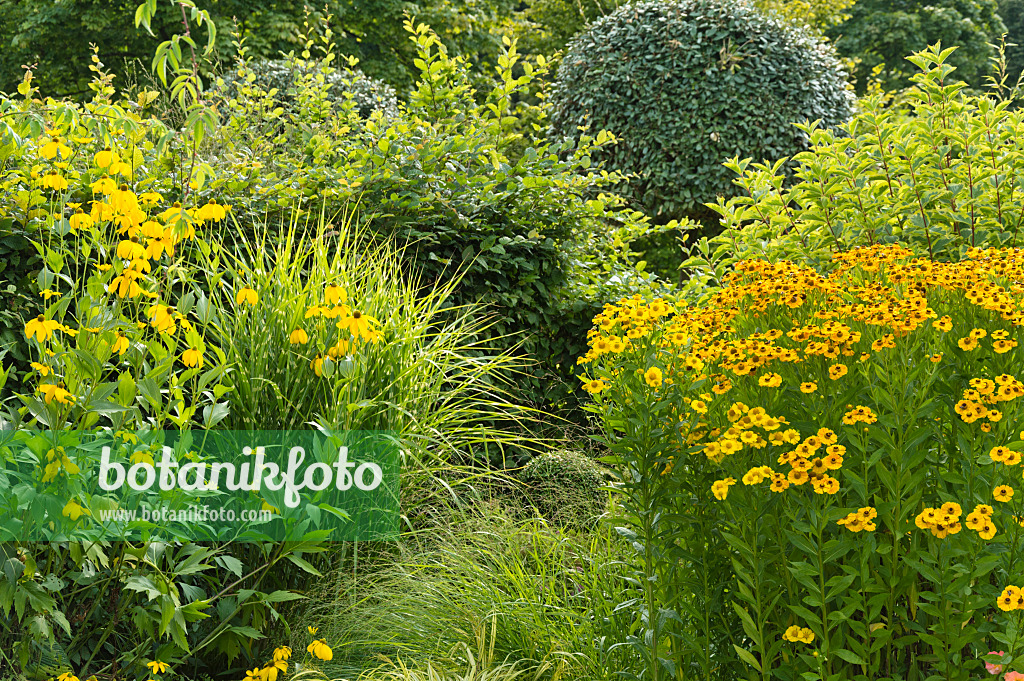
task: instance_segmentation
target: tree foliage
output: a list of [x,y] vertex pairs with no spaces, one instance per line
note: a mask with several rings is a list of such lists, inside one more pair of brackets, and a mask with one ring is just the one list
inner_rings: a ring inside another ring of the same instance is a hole
[[997,0],[860,0],[850,10],[850,18],[828,31],[841,56],[860,60],[855,73],[858,93],[864,92],[873,69],[881,65],[881,84],[886,90],[907,87],[916,69],[907,59],[908,55],[925,49],[938,41],[944,46],[960,47],[948,62],[958,69],[957,76],[973,86],[980,87],[990,68],[990,59],[995,53],[990,44],[997,43],[1005,27],[997,11]]

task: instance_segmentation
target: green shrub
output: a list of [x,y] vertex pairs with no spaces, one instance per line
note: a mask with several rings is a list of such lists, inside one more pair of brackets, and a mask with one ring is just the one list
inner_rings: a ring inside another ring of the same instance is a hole
[[900,242],[937,260],[959,261],[971,247],[1014,247],[1024,239],[1024,193],[1020,179],[1024,173],[1024,144],[1020,135],[1024,114],[992,99],[965,94],[966,84],[951,77],[954,68],[946,61],[953,51],[934,47],[910,58],[922,71],[913,77],[915,85],[897,104],[880,95],[863,98],[859,112],[837,131],[807,128],[812,148],[796,156],[796,182],[786,188],[779,163],[751,163],[750,159],[734,159],[728,164],[736,173],[740,195],[715,206],[726,231],[710,241],[697,244],[701,253],[687,264],[695,268],[693,292],[725,273],[724,267],[738,259],[765,258],[772,261],[787,259],[827,269],[832,253],[864,245]]
[[558,137],[581,138],[580,126],[612,132],[619,143],[601,149],[593,159],[606,161],[610,169],[638,175],[620,190],[644,206],[648,213],[671,219],[701,213],[705,202],[733,194],[732,175],[721,163],[733,155],[775,159],[805,148],[806,136],[792,123],[818,119],[830,127],[849,118],[851,101],[840,65],[831,49],[778,17],[763,14],[747,4],[705,0],[651,0],[628,5],[599,20],[571,41],[551,94],[553,131]]
[[[398,115],[398,100],[394,89],[387,84],[366,76],[359,69],[351,68],[332,72],[326,77],[327,93],[337,106],[351,98],[357,113],[366,119],[375,111],[379,111],[388,118]],[[305,77],[311,76],[312,66],[307,62],[300,62],[292,58],[276,60],[263,59],[251,62],[245,78],[267,92],[276,91],[272,97],[286,107],[294,107],[296,85]],[[223,95],[230,98],[239,96],[236,73],[226,73],[223,79],[226,90]]]
[[592,525],[606,509],[608,498],[604,476],[600,467],[583,453],[567,449],[563,449],[538,456],[525,465],[518,473],[522,498],[528,505],[536,509],[542,517],[559,525],[576,527]]

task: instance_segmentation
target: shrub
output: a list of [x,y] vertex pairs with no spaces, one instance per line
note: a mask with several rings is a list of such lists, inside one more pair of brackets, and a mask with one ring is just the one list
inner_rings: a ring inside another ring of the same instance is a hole
[[[337,107],[351,98],[356,112],[363,118],[367,118],[375,111],[380,111],[386,118],[398,115],[398,99],[394,89],[386,84],[366,76],[356,68],[333,71],[326,76],[326,92]],[[267,92],[276,91],[272,98],[289,108],[295,105],[296,86],[303,78],[312,75],[313,66],[306,62],[293,59],[272,60],[262,59],[251,62],[243,72],[247,81]],[[220,96],[232,98],[238,97],[237,75],[229,72],[222,78],[226,91]]]
[[618,141],[594,154],[595,160],[605,160],[610,169],[638,175],[619,189],[653,214],[667,219],[702,213],[702,204],[733,192],[730,173],[721,163],[734,154],[775,160],[806,147],[806,135],[792,124],[806,120],[821,120],[825,126],[834,126],[849,118],[851,101],[838,60],[830,48],[774,15],[765,15],[748,5],[710,0],[658,0],[630,4],[597,21],[571,41],[551,93],[551,123],[555,136],[580,139],[580,126],[613,133]]
[[[837,252],[830,277],[786,261],[747,260],[739,263],[724,288],[706,305],[674,310],[661,301],[624,300],[599,315],[588,355],[596,411],[601,414],[624,485],[648,612],[667,610],[664,620],[645,626],[647,659],[668,658],[677,670],[696,662],[710,674],[703,647],[714,645],[716,668],[748,665],[757,677],[801,678],[977,678],[993,650],[1004,650],[1004,670],[1024,670],[1017,594],[1024,576],[1020,561],[1021,409],[1024,386],[1019,373],[1024,305],[1019,284],[1024,268],[1020,249],[971,249],[963,262],[943,263],[892,244]],[[703,610],[688,605],[707,575],[709,561],[734,579],[722,603],[743,631],[735,646],[717,644],[734,624],[706,620]]]
[[592,525],[605,510],[608,498],[604,476],[600,467],[584,454],[573,450],[562,449],[535,457],[518,472],[517,477],[522,486],[522,497],[526,504],[536,509],[542,517],[559,525],[578,527]]
[[1024,114],[987,97],[965,94],[966,84],[951,77],[954,68],[946,61],[954,52],[933,47],[910,58],[920,69],[913,86],[898,103],[889,103],[883,94],[864,98],[856,115],[836,131],[805,128],[812,142],[809,150],[796,156],[795,182],[787,186],[779,163],[751,163],[750,159],[733,159],[727,164],[737,175],[738,196],[713,207],[721,216],[724,232],[701,247],[704,254],[688,264],[713,264],[695,277],[693,284],[719,278],[727,263],[746,258],[791,259],[817,267],[830,267],[830,253],[870,244],[901,242],[938,260],[960,260],[971,247],[1016,246],[1024,236],[1024,194],[1020,179],[1024,170],[1024,152],[1019,131],[1024,123]]

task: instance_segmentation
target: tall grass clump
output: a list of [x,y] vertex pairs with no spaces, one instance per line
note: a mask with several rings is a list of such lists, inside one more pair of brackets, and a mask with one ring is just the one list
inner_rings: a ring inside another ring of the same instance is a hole
[[234,244],[208,251],[209,290],[215,299],[210,311],[225,310],[213,322],[217,342],[231,367],[231,412],[223,423],[231,429],[302,429],[314,425],[327,428],[395,431],[409,452],[443,459],[481,447],[502,447],[511,437],[494,423],[511,423],[527,415],[509,400],[505,389],[522,363],[505,352],[493,351],[478,339],[491,322],[481,309],[472,306],[456,307],[449,304],[459,277],[427,282],[408,270],[403,247],[386,240],[373,240],[349,222],[336,227],[321,220],[313,225],[293,219],[284,231],[257,228],[252,235],[239,234]]
[[459,668],[467,664],[466,649],[476,649],[479,630],[489,625],[489,660],[515,662],[528,678],[556,679],[561,678],[612,679],[621,671],[640,666],[630,650],[615,645],[632,625],[632,616],[615,612],[615,607],[632,588],[621,576],[630,549],[607,525],[588,533],[559,532],[537,519],[515,523],[498,511],[452,515],[447,522],[404,537],[397,557],[359,575],[339,575],[335,584],[325,584],[322,604],[308,609],[306,617],[329,640],[336,641],[335,662],[347,671],[376,667],[382,655],[409,664]]

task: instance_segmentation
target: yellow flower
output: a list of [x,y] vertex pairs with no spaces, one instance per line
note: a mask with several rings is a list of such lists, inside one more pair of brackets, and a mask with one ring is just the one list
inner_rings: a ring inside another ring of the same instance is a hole
[[162,661],[158,661],[154,660],[146,663],[146,666],[150,669],[152,674],[161,674],[169,668],[169,664]]
[[260,668],[254,668],[254,669],[246,671],[245,681],[262,681],[262,676]]
[[965,337],[958,340],[958,345],[962,350],[966,351],[970,351],[974,349],[978,346],[978,340],[973,337]]
[[1018,608],[1018,602],[1022,594],[1020,589],[1012,585],[1005,587],[997,602],[998,607],[1002,610],[1008,612]]
[[182,353],[181,357],[182,361],[186,366],[191,367],[202,368],[203,364],[203,356],[200,350],[192,347]]
[[807,394],[815,392],[817,388],[816,382],[805,382],[800,384],[800,388],[801,392]]
[[848,372],[846,365],[842,364],[837,364],[829,367],[829,375],[831,380],[836,380],[846,375]]
[[999,485],[993,491],[993,497],[996,501],[1003,502],[1009,502],[1014,493],[1013,489],[1006,485]]
[[38,387],[37,391],[44,395],[45,402],[49,404],[55,401],[61,404],[67,404],[73,401],[73,397],[62,385],[56,384],[43,384]]
[[94,154],[93,160],[96,166],[102,169],[106,169],[115,163],[119,163],[120,161],[119,156],[108,147]]
[[307,630],[310,635],[314,635],[317,633],[318,629],[319,628],[307,625]]
[[35,362],[31,362],[30,365],[31,367],[39,372],[41,376],[45,377],[51,374],[52,370],[48,366]]
[[290,344],[306,344],[309,340],[306,332],[300,328],[296,328],[289,336],[289,340]]
[[277,661],[280,660],[288,660],[292,653],[292,649],[287,646],[280,646],[274,650],[273,655],[273,660]]
[[256,292],[251,288],[247,287],[243,287],[237,294],[235,299],[236,305],[240,305],[244,302],[252,306],[256,305],[258,298]]
[[337,327],[343,330],[347,330],[355,337],[370,341],[378,341],[379,335],[370,324],[379,324],[379,321],[373,317],[365,314],[358,310],[354,310],[350,316],[343,318],[337,323]]
[[320,640],[315,640],[307,646],[307,652],[309,652],[319,659],[326,661],[330,661],[333,657],[333,652],[324,639],[318,639]]
[[170,307],[160,304],[154,304],[148,308],[146,313],[150,320],[150,325],[160,333],[173,333],[175,329],[175,324],[174,311]]
[[41,314],[34,319],[25,324],[24,331],[28,339],[34,338],[40,343],[50,339],[53,335],[53,331],[62,328],[60,323],[54,320],[47,320]]
[[68,188],[68,182],[64,177],[56,173],[49,173],[44,175],[40,179],[40,183],[42,187],[51,189],[57,191],[62,191]]
[[59,155],[62,158],[69,158],[72,152],[70,148],[65,144],[59,136],[54,136],[49,138],[45,138],[46,142],[39,148],[39,155],[44,158],[49,160],[54,158]]
[[91,515],[90,511],[79,504],[73,499],[70,499],[63,508],[62,513],[64,516],[69,518],[73,521],[76,521],[84,515]]
[[118,331],[116,334],[114,343],[112,347],[112,351],[122,355],[129,349],[130,345],[129,339]]
[[197,210],[195,216],[198,219],[204,221],[218,221],[223,220],[226,216],[226,206],[219,205],[214,199],[210,199],[208,203]]
[[712,486],[712,491],[716,499],[721,500],[725,500],[728,494],[729,487],[736,484],[736,482],[734,478],[729,477],[724,479],[715,481]]
[[342,287],[335,285],[326,285],[324,297],[327,305],[334,305],[347,302],[347,293]]
[[761,387],[778,387],[782,382],[782,378],[780,374],[770,372],[759,377],[758,382]]
[[661,386],[663,382],[663,374],[660,368],[656,367],[650,367],[644,374],[644,379],[647,384],[648,385],[656,388]]

